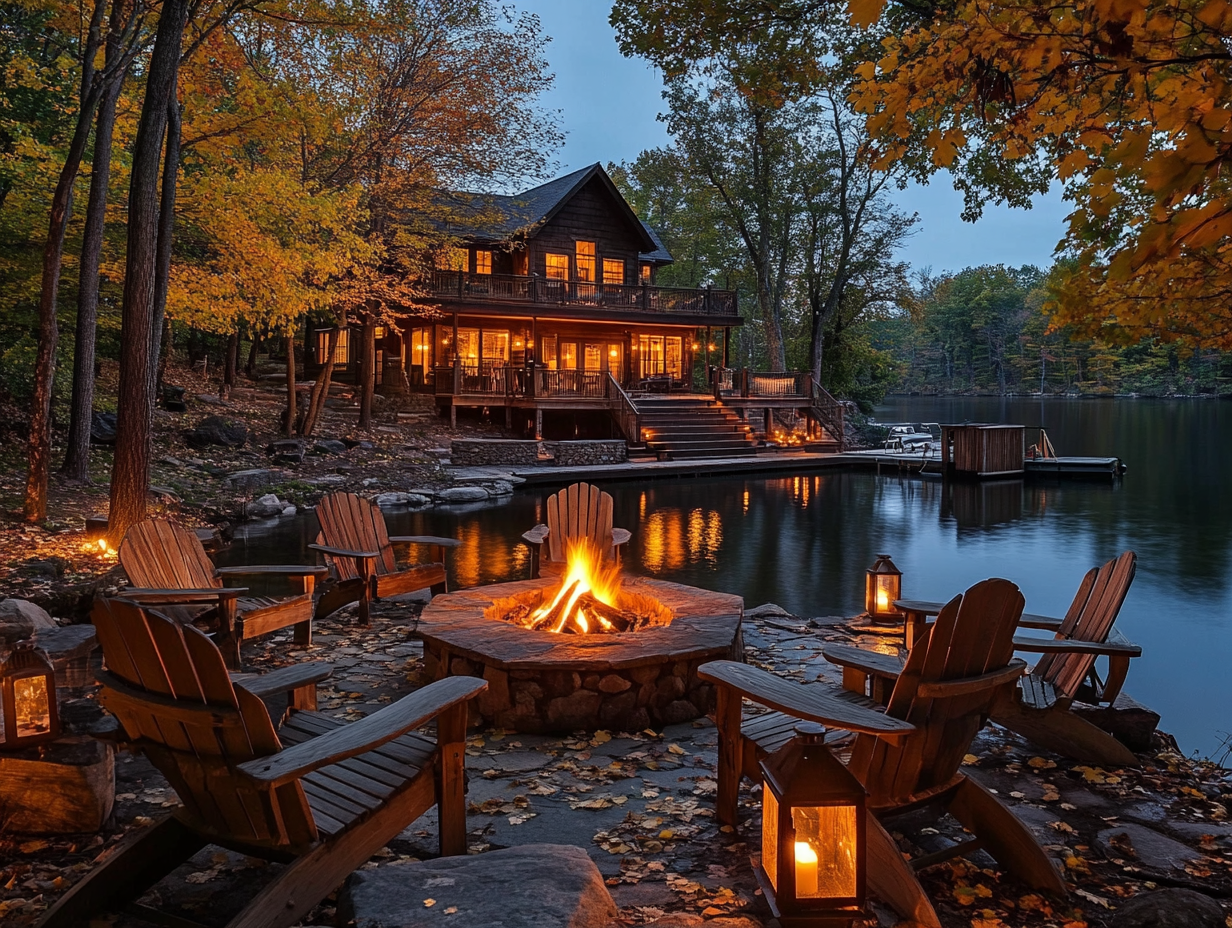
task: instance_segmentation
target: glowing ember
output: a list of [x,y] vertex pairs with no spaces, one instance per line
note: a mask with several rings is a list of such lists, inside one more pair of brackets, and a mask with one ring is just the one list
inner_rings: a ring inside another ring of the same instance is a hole
[[566,568],[560,585],[536,608],[521,606],[505,616],[507,620],[531,629],[560,633],[588,634],[630,631],[645,624],[648,618],[622,608],[620,571],[616,564],[604,563],[599,549],[587,538],[566,544]]

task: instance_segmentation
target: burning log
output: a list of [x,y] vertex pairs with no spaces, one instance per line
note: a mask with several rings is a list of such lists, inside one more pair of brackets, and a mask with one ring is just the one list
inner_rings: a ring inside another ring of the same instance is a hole
[[578,605],[591,615],[610,624],[612,632],[623,632],[632,630],[638,619],[636,615],[606,604],[597,599],[591,594],[585,594],[578,600]]
[[555,626],[559,624],[561,619],[565,617],[565,612],[573,605],[576,592],[582,580],[577,580],[564,589],[550,609],[534,621],[529,628],[538,629],[555,630]]

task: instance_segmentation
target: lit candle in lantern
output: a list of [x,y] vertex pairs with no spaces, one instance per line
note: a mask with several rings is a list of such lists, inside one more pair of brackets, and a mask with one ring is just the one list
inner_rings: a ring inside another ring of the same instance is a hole
[[884,613],[889,611],[890,607],[890,602],[889,591],[879,584],[877,591],[877,609],[878,613]]
[[815,896],[818,892],[818,856],[809,843],[796,841],[794,846],[796,893],[799,897]]

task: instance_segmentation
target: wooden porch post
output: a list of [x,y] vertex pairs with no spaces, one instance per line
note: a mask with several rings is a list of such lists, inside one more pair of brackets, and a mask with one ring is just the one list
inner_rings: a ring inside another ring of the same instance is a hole
[[724,327],[724,335],[722,359],[722,366],[727,369],[730,365],[729,352],[729,345],[731,329],[730,327]]
[[543,434],[543,429],[542,425],[543,421],[543,415],[542,408],[536,406],[535,411],[535,440],[542,440]]

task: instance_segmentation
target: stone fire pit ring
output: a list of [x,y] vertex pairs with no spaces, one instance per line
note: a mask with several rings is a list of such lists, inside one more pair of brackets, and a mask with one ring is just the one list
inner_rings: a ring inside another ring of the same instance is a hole
[[453,674],[486,678],[490,688],[473,702],[473,710],[487,724],[524,733],[564,733],[580,729],[634,731],[692,720],[713,711],[714,689],[696,676],[698,666],[713,659],[742,659],[743,598],[665,581],[624,577],[622,594],[652,598],[672,613],[672,622],[622,634],[573,635],[531,630],[490,616],[496,602],[533,597],[559,585],[559,577],[546,578],[497,584],[436,596],[422,613],[418,629],[423,640],[426,671],[433,681]]

